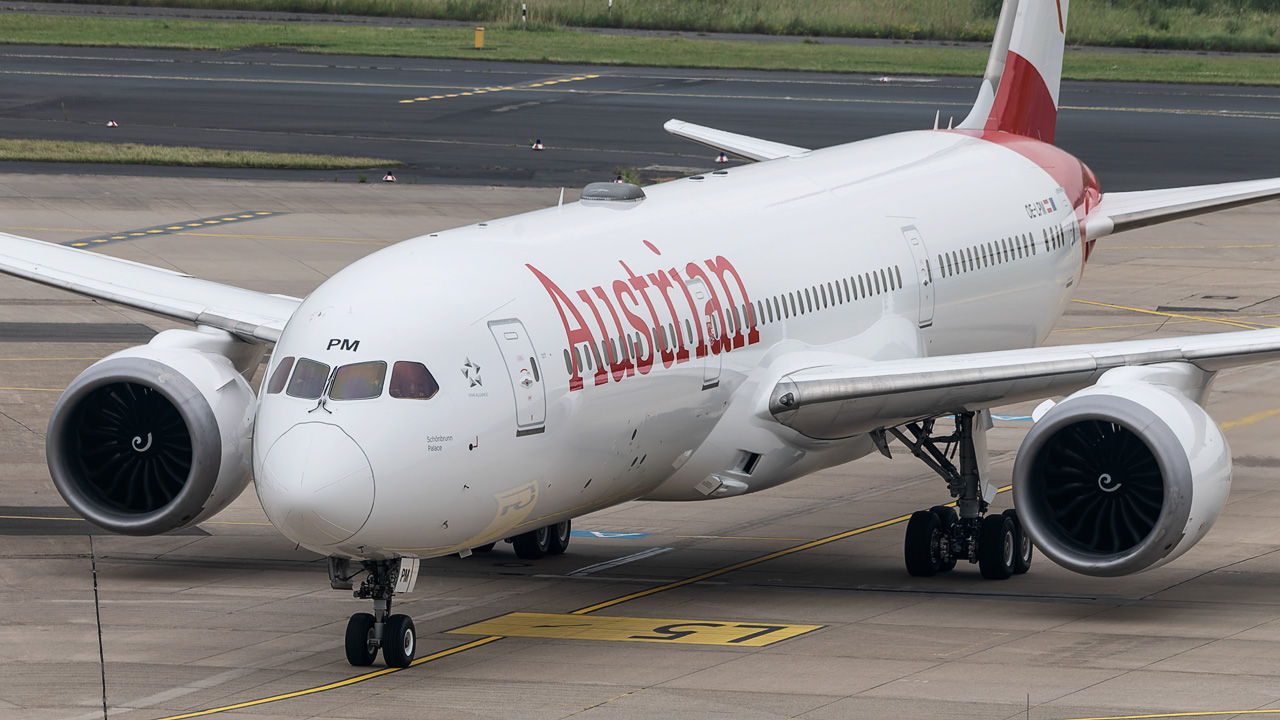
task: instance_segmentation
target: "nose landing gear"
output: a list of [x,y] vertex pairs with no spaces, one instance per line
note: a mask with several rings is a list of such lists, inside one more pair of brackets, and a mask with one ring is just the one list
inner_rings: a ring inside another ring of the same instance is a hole
[[362,667],[372,665],[380,648],[388,667],[403,668],[412,662],[416,649],[416,632],[412,619],[406,614],[391,614],[391,602],[401,574],[401,560],[365,561],[361,563],[367,575],[353,596],[360,599],[373,599],[374,613],[354,613],[349,620],[345,637],[345,648],[348,661],[353,666]]

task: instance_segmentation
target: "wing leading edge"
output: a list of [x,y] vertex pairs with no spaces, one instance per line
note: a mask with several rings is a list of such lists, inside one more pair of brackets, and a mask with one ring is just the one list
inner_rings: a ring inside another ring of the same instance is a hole
[[753,161],[764,161],[809,153],[809,149],[779,143],[698,125],[675,119],[666,122],[663,127],[668,133]]
[[835,439],[941,414],[976,409],[1070,393],[1093,384],[1107,371],[1120,367],[1185,361],[1209,372],[1280,359],[1280,330],[1258,330],[1117,343],[1034,348],[839,366],[831,365],[803,369],[785,375],[773,386],[767,410],[780,423],[812,438]]
[[267,294],[199,279],[183,273],[0,232],[0,272],[91,297],[121,304],[165,316],[226,330],[250,342],[273,343],[277,341],[286,323],[301,301],[295,298]]
[[1090,241],[1114,233],[1230,208],[1264,201],[1280,197],[1280,178],[1267,179],[1209,185],[1130,192],[1109,192],[1104,194],[1098,204],[1088,212],[1085,222],[1085,234]]

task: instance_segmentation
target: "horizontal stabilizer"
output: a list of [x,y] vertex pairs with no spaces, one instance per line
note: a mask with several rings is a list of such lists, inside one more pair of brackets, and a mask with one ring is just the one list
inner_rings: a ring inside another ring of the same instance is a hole
[[286,323],[301,301],[283,296],[267,294],[212,282],[169,270],[38,240],[0,233],[0,272],[84,295],[199,324],[223,329],[249,341],[273,343],[277,341]]
[[1086,238],[1092,240],[1114,233],[1258,202],[1280,197],[1280,178],[1145,191],[1105,193],[1097,206],[1090,210],[1085,221]]
[[808,153],[809,149],[774,142],[685,122],[677,119],[671,119],[664,124],[664,129],[671,134],[753,161],[763,161]]

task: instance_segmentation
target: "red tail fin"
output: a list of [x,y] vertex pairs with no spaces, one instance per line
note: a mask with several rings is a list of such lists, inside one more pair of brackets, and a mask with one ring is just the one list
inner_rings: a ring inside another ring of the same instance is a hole
[[1056,122],[1068,0],[1006,0],[998,24],[991,54],[975,106],[959,127],[1013,133],[1053,143]]

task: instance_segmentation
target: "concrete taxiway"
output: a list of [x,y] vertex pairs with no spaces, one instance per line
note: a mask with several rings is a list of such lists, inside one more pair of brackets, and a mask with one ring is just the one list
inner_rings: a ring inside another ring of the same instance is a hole
[[[839,467],[762,494],[698,504],[632,503],[579,519],[568,554],[536,563],[520,561],[502,544],[493,553],[429,560],[415,591],[396,605],[418,624],[421,663],[401,671],[364,673],[346,664],[341,646],[346,617],[366,605],[328,587],[322,560],[289,544],[269,526],[251,490],[213,521],[181,535],[139,539],[100,534],[65,509],[44,467],[44,429],[59,390],[96,359],[175,324],[3,276],[0,292],[0,718],[32,719],[108,718],[354,718],[945,717],[1057,719],[1280,709],[1280,453],[1273,440],[1280,423],[1280,365],[1222,372],[1209,406],[1233,446],[1236,474],[1229,505],[1205,541],[1170,566],[1134,577],[1104,580],[1074,576],[1038,557],[1030,573],[1004,582],[983,581],[971,565],[932,579],[910,578],[901,567],[903,517],[946,499],[945,485],[904,451]],[[554,204],[558,191],[541,189],[8,175],[0,177],[0,229],[266,291],[302,295],[352,260],[409,236]],[[1102,242],[1052,343],[1096,342],[1280,325],[1280,202],[1130,232]],[[991,440],[997,479],[1006,485],[1030,407],[1003,408]]]

